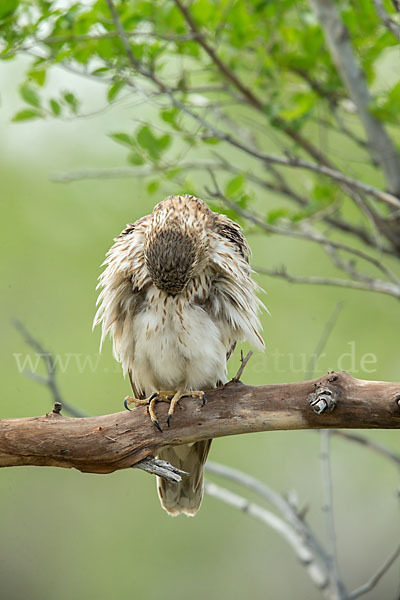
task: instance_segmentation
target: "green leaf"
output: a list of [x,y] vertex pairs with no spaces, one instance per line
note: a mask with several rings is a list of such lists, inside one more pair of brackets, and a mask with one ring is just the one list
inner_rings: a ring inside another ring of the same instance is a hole
[[241,190],[243,186],[245,180],[243,174],[238,174],[238,175],[234,177],[226,184],[225,189],[225,195],[229,198],[238,194]]
[[287,209],[283,208],[277,208],[279,209],[274,209],[269,211],[267,214],[266,218],[266,222],[269,224],[273,224],[277,222],[282,218],[287,217],[289,211]]
[[137,152],[133,152],[128,155],[127,159],[129,163],[133,164],[135,166],[139,166],[144,164],[145,160],[142,155]]
[[14,122],[19,122],[43,117],[43,113],[39,111],[32,109],[24,109],[15,114],[12,118],[13,123]]
[[128,147],[131,149],[136,147],[136,142],[134,138],[128,134],[124,133],[112,133],[107,135],[109,137],[118,143]]
[[46,78],[46,70],[42,69],[33,69],[27,73],[30,79],[34,81],[37,85],[42,86],[44,85]]
[[137,135],[137,141],[142,148],[145,149],[154,160],[158,160],[160,152],[159,144],[157,138],[153,134],[149,127],[146,125],[141,127]]
[[101,67],[92,71],[92,75],[104,75],[109,73],[110,69],[109,67]]
[[116,81],[116,82],[112,84],[107,93],[107,98],[109,102],[112,102],[123,88],[125,86],[125,82],[123,81]]
[[296,94],[292,99],[292,107],[288,109],[280,111],[280,116],[286,120],[291,121],[298,119],[308,113],[314,106],[316,102],[316,96],[312,93],[305,94]]
[[160,112],[162,120],[170,124],[175,130],[179,131],[182,129],[181,128],[177,121],[177,118],[179,114],[179,110],[177,107],[173,107],[168,109],[164,109]]
[[52,111],[55,116],[59,116],[61,113],[61,105],[54,99],[50,99],[49,103]]
[[165,151],[170,145],[172,140],[171,136],[167,134],[165,134],[158,139],[158,147],[159,147],[161,151]]
[[1,0],[0,5],[0,20],[2,20],[14,13],[18,7],[19,3],[19,0]]
[[26,84],[24,84],[20,89],[20,94],[24,101],[32,106],[37,107],[35,108],[40,108],[41,102],[40,98],[36,91],[31,87]]
[[208,137],[206,138],[202,138],[202,141],[207,144],[212,145],[216,145],[220,143],[220,139],[213,137]]
[[153,180],[149,182],[147,186],[147,192],[150,194],[154,194],[159,188],[160,184],[158,180]]
[[63,91],[62,96],[65,101],[69,106],[71,110],[74,114],[77,114],[79,105],[79,101],[73,93],[68,91]]

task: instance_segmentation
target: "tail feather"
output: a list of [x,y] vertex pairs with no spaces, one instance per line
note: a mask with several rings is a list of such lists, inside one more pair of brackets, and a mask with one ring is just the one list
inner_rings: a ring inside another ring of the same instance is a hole
[[159,452],[158,458],[166,461],[178,468],[190,473],[189,477],[183,477],[182,482],[178,484],[170,483],[160,478],[157,478],[157,484],[158,492],[162,506],[170,515],[175,516],[182,513],[190,516],[194,516],[200,508],[203,496],[203,483],[204,467],[210,448],[212,439],[199,442],[178,446],[168,447]]

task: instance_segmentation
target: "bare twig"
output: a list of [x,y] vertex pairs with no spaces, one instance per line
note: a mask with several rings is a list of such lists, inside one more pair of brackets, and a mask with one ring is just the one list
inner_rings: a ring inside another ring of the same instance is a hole
[[24,338],[26,343],[34,349],[43,360],[47,371],[47,376],[43,376],[27,370],[23,371],[23,374],[27,377],[40,383],[48,387],[53,397],[54,403],[60,403],[66,412],[75,417],[84,417],[88,415],[65,401],[62,396],[56,380],[56,364],[52,353],[46,351],[37,339],[33,337],[23,324],[17,319],[14,320],[14,325]]
[[338,597],[344,599],[348,597],[339,573],[337,557],[336,536],[334,520],[333,497],[332,477],[330,459],[330,443],[329,430],[321,430],[321,454],[322,476],[324,495],[324,504],[323,508],[326,515],[326,519],[328,539],[329,557],[330,569]]
[[[50,36],[40,39],[36,39],[35,42],[41,44],[56,44],[65,43],[88,42],[119,37],[119,33],[115,31],[109,31],[97,34],[83,34],[56,36]],[[180,42],[191,41],[197,39],[197,35],[195,33],[183,34],[172,34],[160,33],[153,31],[126,31],[125,34],[128,38],[150,38],[159,39],[165,41]]]
[[251,476],[237,469],[211,461],[208,461],[205,466],[206,472],[229,480],[242,486],[256,493],[281,513],[285,520],[293,526],[297,532],[302,534],[307,541],[314,549],[325,563],[328,557],[320,543],[314,535],[310,527],[299,514],[295,508],[282,496],[264,483]]
[[[66,183],[88,179],[106,179],[143,177],[150,176],[157,172],[154,167],[145,166],[141,168],[135,167],[118,167],[112,168],[79,170],[65,173],[54,173],[51,178],[52,181]],[[278,182],[273,183],[249,171],[245,173],[248,180],[267,190],[283,195],[303,207],[307,206],[308,200],[290,187],[281,173],[270,165],[266,163],[266,168],[271,172]],[[356,236],[366,244],[371,246],[375,245],[375,238],[364,228],[353,224],[337,216],[325,215],[321,218],[331,226],[344,232]],[[180,164],[180,170],[184,172],[191,170],[222,170],[238,174],[243,171],[233,164],[221,159],[220,163],[214,162],[202,161],[184,162]],[[379,245],[379,249],[386,254],[396,254],[391,248]]]
[[240,361],[241,363],[239,368],[236,374],[231,381],[235,382],[239,382],[245,368],[250,359],[253,354],[253,351],[249,351],[245,358],[242,350],[241,352],[241,356]]
[[352,600],[359,597],[373,589],[389,569],[400,556],[400,546],[398,546],[394,552],[387,559],[371,579],[363,585],[351,592],[350,597]]
[[305,567],[312,581],[322,593],[325,600],[338,600],[338,597],[332,591],[330,587],[329,574],[323,561],[309,545],[302,535],[297,532],[293,527],[278,516],[257,504],[231,491],[216,484],[207,481],[205,484],[205,491],[208,495],[234,507],[265,524],[275,530],[287,541],[294,551],[302,565]]
[[372,291],[390,295],[400,299],[400,286],[381,280],[372,278],[367,282],[363,282],[351,280],[328,277],[312,276],[291,276],[283,267],[279,269],[273,270],[262,268],[264,267],[255,266],[254,268],[258,273],[285,279],[291,283],[300,284],[323,285],[342,287],[361,290]]
[[154,173],[154,167],[146,166],[139,169],[135,167],[122,167],[99,169],[86,169],[63,173],[53,173],[51,177],[51,181],[66,183],[88,179],[111,179],[120,178],[145,177]]
[[386,446],[368,438],[362,435],[351,432],[334,429],[329,430],[331,434],[353,442],[363,445],[368,448],[389,459],[395,463],[400,468],[400,454],[396,453]]
[[[34,348],[39,355],[44,359],[48,373],[47,377],[28,371],[23,372],[24,375],[39,383],[49,387],[52,393],[54,402],[53,414],[60,414],[62,408],[71,415],[78,418],[87,417],[89,416],[71,404],[66,402],[63,398],[59,389],[55,376],[55,363],[52,353],[45,352],[39,341],[35,338],[32,335],[20,321],[16,319],[13,323],[17,329],[23,336],[27,344]],[[132,466],[132,468],[137,468],[158,476],[172,483],[180,483],[182,475],[187,475],[189,474],[175,467],[166,461],[149,456],[141,461]],[[115,441],[115,439],[108,436],[108,440]]]

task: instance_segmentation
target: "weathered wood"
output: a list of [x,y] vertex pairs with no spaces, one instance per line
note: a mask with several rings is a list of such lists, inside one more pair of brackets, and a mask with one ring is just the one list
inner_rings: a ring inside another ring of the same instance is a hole
[[330,374],[312,381],[264,386],[249,386],[236,382],[231,382],[221,389],[212,390],[207,393],[208,402],[204,407],[197,399],[183,399],[175,412],[169,429],[166,423],[168,406],[164,403],[157,404],[157,412],[163,432],[159,432],[151,423],[145,406],[109,415],[86,418],[67,418],[56,411],[40,417],[0,420],[0,467],[27,465],[75,468],[83,472],[106,473],[130,467],[147,456],[155,455],[161,447],[232,435],[273,430],[285,430],[331,428],[353,428],[360,429],[381,428],[400,429],[400,383],[358,380],[343,372]]

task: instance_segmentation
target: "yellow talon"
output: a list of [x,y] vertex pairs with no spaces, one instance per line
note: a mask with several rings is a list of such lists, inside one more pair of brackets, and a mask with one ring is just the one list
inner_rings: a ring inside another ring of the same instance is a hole
[[131,410],[128,406],[133,403],[135,406],[140,406],[147,405],[148,407],[149,415],[154,426],[161,432],[163,432],[158,422],[155,410],[156,402],[170,402],[170,407],[168,411],[167,422],[168,426],[170,426],[170,420],[175,410],[175,408],[180,399],[186,397],[199,397],[202,401],[203,406],[206,402],[206,397],[204,391],[186,391],[179,389],[176,391],[167,391],[163,390],[158,392],[154,392],[149,398],[143,399],[137,399],[127,395],[124,401],[124,405],[127,410]]

